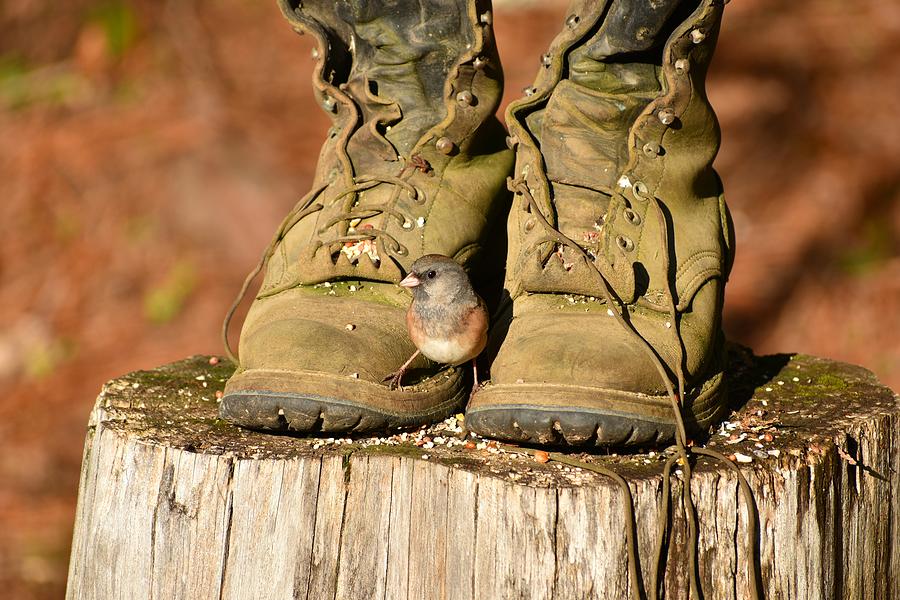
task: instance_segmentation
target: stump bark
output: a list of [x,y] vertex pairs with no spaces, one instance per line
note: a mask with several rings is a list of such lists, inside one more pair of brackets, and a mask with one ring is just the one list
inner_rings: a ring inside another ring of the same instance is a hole
[[[631,598],[633,581],[628,576],[622,494],[613,482],[599,474],[495,448],[480,439],[465,445],[454,418],[425,430],[349,440],[280,436],[241,430],[219,420],[215,395],[231,372],[225,364],[211,366],[207,357],[197,357],[149,371],[134,373],[106,384],[91,414],[85,448],[66,598],[229,599],[274,598],[542,599]],[[813,599],[900,599],[900,407],[897,396],[862,368],[807,356],[756,357],[743,350],[733,352],[730,374],[734,413],[703,443],[737,459],[752,488],[759,516],[758,531],[748,531],[748,507],[741,499],[735,474],[712,461],[698,458],[691,487],[699,523],[699,572],[705,598],[748,598],[748,561],[758,561],[766,598]],[[643,580],[648,586],[662,490],[661,467],[673,449],[655,449],[623,454],[573,454],[581,461],[605,465],[627,478],[634,500]],[[688,536],[681,503],[681,474],[673,477],[672,525],[665,568],[666,598],[686,598]]]

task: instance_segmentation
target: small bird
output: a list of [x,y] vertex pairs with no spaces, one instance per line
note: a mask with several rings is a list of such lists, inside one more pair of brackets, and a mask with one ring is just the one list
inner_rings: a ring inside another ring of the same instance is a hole
[[402,377],[411,363],[420,353],[435,362],[457,366],[472,360],[474,376],[473,394],[478,385],[477,370],[475,360],[486,345],[489,319],[486,304],[474,290],[466,273],[461,265],[448,257],[436,254],[421,256],[412,265],[409,273],[398,285],[412,289],[413,299],[406,316],[408,332],[417,350],[396,372],[385,377],[384,381],[390,381],[390,390],[400,386]]

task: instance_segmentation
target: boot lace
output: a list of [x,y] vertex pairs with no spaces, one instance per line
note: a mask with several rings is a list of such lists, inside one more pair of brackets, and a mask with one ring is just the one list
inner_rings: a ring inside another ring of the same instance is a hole
[[[743,498],[748,508],[748,577],[751,587],[751,600],[762,599],[760,575],[756,563],[758,549],[755,533],[758,523],[757,509],[749,483],[736,465],[724,455],[711,449],[694,447],[689,440],[684,422],[682,400],[685,396],[686,380],[683,369],[684,352],[673,285],[670,280],[664,293],[679,354],[674,366],[674,381],[659,354],[624,315],[628,308],[617,298],[609,282],[596,265],[594,258],[580,245],[553,226],[541,210],[524,178],[508,179],[508,189],[525,197],[526,208],[547,233],[543,239],[571,249],[578,259],[582,260],[595,272],[601,294],[617,323],[633,338],[648,357],[658,372],[668,394],[676,426],[676,453],[664,464],[662,500],[657,518],[657,532],[650,589],[648,597],[641,577],[640,558],[636,538],[636,522],[631,491],[626,480],[616,472],[601,466],[576,460],[562,453],[550,453],[550,459],[592,471],[610,478],[620,487],[625,501],[626,535],[630,578],[635,583],[631,588],[636,599],[648,598],[656,600],[660,593],[660,576],[664,571],[663,552],[672,527],[669,506],[671,499],[671,471],[677,461],[684,473],[682,498],[688,522],[689,582],[691,600],[701,600],[702,591],[699,581],[698,548],[698,521],[691,494],[692,469],[691,454],[705,456],[720,462],[736,474]],[[641,182],[636,182],[630,187],[635,197],[650,203],[660,224],[663,271],[669,272],[669,245],[665,213],[659,200],[645,191],[647,187]],[[506,445],[508,450],[530,453],[535,451]]]
[[[400,257],[408,255],[409,251],[399,240],[383,228],[377,228],[367,223],[360,227],[361,220],[387,215],[395,219],[403,229],[411,229],[414,221],[396,206],[401,193],[405,192],[409,200],[421,207],[428,201],[424,193],[408,181],[408,177],[417,170],[429,175],[433,174],[430,164],[419,156],[412,156],[397,175],[368,175],[354,177],[354,183],[335,196],[328,204],[345,201],[347,208],[323,223],[316,232],[320,237],[337,224],[347,223],[346,234],[317,239],[316,250],[323,247],[332,249],[337,245],[352,261],[366,253],[376,266],[381,262],[380,249],[389,256]],[[329,184],[325,184],[314,189],[292,209],[284,219],[253,270],[248,274],[224,319],[221,331],[221,337],[227,357],[237,366],[241,364],[228,339],[228,331],[234,314],[246,295],[252,282],[267,265],[278,245],[295,225],[305,218],[324,209],[326,204],[316,201]],[[378,203],[359,204],[359,194],[383,184],[392,185],[394,190],[386,201]],[[267,295],[275,294],[295,286],[297,282],[287,282],[267,291]],[[336,253],[332,252],[333,262]]]
[[[363,205],[353,202],[349,208],[323,223],[317,232],[321,235],[336,225],[343,222],[348,222],[347,234],[326,239],[320,239],[318,245],[331,247],[337,244],[355,244],[366,241],[373,242],[381,241],[383,247],[388,254],[399,257],[408,255],[408,248],[387,231],[370,225],[356,229],[356,225],[363,220],[386,214],[395,219],[403,229],[411,229],[414,223],[409,217],[396,207],[396,201],[401,193],[405,191],[409,199],[419,205],[425,204],[425,196],[420,190],[403,178],[401,171],[401,176],[364,176],[356,178],[356,183],[338,195],[333,202],[338,202],[349,196],[357,197],[360,193],[386,183],[394,186],[394,191],[388,201]],[[373,257],[374,262],[381,260]]]

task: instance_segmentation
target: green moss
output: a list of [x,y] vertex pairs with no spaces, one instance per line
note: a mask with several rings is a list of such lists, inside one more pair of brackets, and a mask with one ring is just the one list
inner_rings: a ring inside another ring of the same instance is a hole
[[840,391],[847,388],[847,383],[842,379],[832,374],[825,373],[817,376],[814,380],[815,385],[828,391]]

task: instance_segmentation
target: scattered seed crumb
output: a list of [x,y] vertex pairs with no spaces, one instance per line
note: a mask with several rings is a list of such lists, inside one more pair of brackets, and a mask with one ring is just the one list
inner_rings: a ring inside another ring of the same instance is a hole
[[208,363],[212,366],[218,365],[220,361],[220,359],[216,356],[211,356],[213,357],[210,357]]
[[534,461],[540,463],[547,463],[549,460],[549,455],[546,451],[540,450],[536,450],[533,456]]
[[350,374],[351,378],[358,379],[359,377],[359,373],[357,372],[355,372]]
[[748,463],[752,463],[753,459],[752,457],[738,452],[733,454],[735,462],[747,464]]
[[797,382],[801,381],[800,380],[798,377],[794,377],[793,376],[792,381]]
[[215,396],[217,400],[221,400],[224,394],[223,393],[220,389],[215,392]]
[[356,329],[356,325],[351,323],[347,323],[344,328],[348,331],[352,331]]
[[776,382],[778,383],[777,384],[781,386],[783,386],[785,382],[781,380],[780,380]]
[[766,392],[770,392],[773,391],[773,388],[769,387],[766,387],[765,390]]
[[422,457],[423,460],[428,460],[430,456],[427,454],[423,454]]

